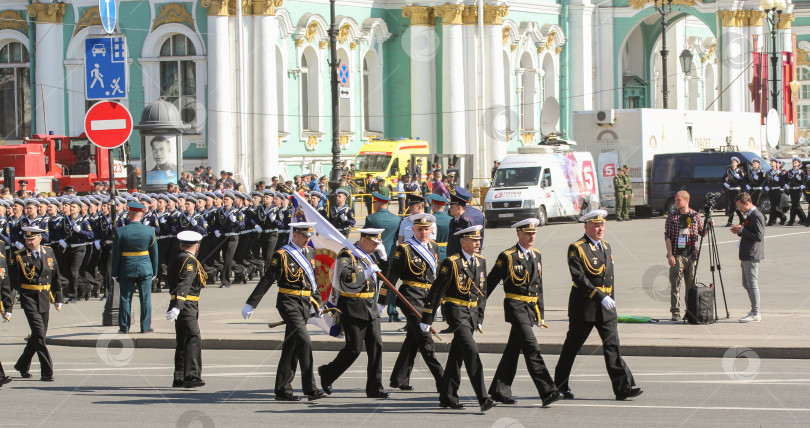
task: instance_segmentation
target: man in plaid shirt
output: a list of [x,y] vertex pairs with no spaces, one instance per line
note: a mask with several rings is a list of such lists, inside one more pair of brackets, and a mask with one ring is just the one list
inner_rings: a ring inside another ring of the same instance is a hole
[[680,306],[680,287],[682,278],[685,284],[685,297],[689,293],[694,281],[696,263],[698,259],[700,249],[698,247],[699,237],[705,233],[703,223],[698,212],[689,208],[690,194],[682,189],[675,196],[675,209],[668,214],[665,225],[665,240],[667,255],[667,260],[670,267],[669,277],[671,286],[671,305],[672,321],[681,321]]

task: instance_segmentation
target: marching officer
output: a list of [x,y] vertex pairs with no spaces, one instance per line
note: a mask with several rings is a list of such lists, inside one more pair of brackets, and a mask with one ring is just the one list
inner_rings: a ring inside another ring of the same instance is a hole
[[349,197],[349,192],[342,188],[336,189],[336,206],[331,207],[329,213],[329,221],[333,226],[347,238],[351,230],[351,229],[356,223],[353,210],[347,205],[347,200]]
[[[430,240],[429,236],[436,220],[433,215],[421,213],[409,217],[413,224],[413,237],[398,245],[394,252],[388,275],[389,282],[395,286],[400,279],[399,291],[418,313],[422,312],[430,289],[436,277],[437,269],[440,260],[438,254],[439,248],[435,241]],[[399,305],[406,317],[406,335],[390,377],[390,387],[406,391],[415,389],[410,384],[410,377],[417,351],[421,354],[434,378],[438,390],[440,390],[444,369],[436,358],[433,339],[430,334],[424,332],[419,328],[420,318],[409,309],[406,304],[398,299]],[[380,289],[378,304],[387,307],[391,292],[385,286]]]
[[129,202],[127,206],[130,223],[126,226],[115,229],[113,238],[111,268],[111,276],[118,279],[120,290],[119,315],[119,333],[125,334],[129,332],[131,321],[131,299],[136,287],[140,287],[140,324],[142,333],[154,331],[151,327],[151,288],[152,278],[158,275],[159,263],[159,253],[156,237],[153,229],[141,223],[143,213],[145,206],[138,202]]
[[802,163],[800,158],[794,157],[792,160],[793,169],[787,171],[786,176],[787,183],[785,185],[785,190],[789,193],[791,203],[790,212],[790,218],[787,224],[789,226],[794,225],[796,216],[798,216],[800,224],[804,224],[807,220],[801,205],[802,194],[805,188],[805,182],[806,174],[805,170],[801,168]]
[[258,205],[256,209],[256,215],[263,232],[260,239],[260,247],[263,258],[263,264],[268,265],[278,238],[278,228],[275,221],[278,217],[278,208],[275,204],[274,197],[275,191],[265,188],[262,192],[262,204]]
[[[388,210],[391,197],[372,191],[374,213],[366,217],[364,228],[377,228],[384,229],[382,236],[382,241],[380,248],[384,253],[383,259],[387,259],[397,244],[397,237],[401,218]],[[396,300],[396,296],[389,299],[388,313],[390,322],[394,321],[399,322],[399,317],[395,306]],[[385,276],[389,272],[384,272]]]
[[309,401],[315,400],[325,397],[324,393],[316,387],[313,367],[312,346],[306,326],[307,320],[313,315],[318,315],[321,299],[314,271],[314,250],[308,246],[311,237],[315,234],[314,223],[299,222],[289,224],[293,231],[291,241],[275,253],[267,269],[248,299],[242,313],[243,318],[249,319],[258,305],[273,283],[278,282],[279,292],[276,302],[276,307],[286,325],[285,338],[277,370],[275,385],[275,401],[300,401],[299,397],[293,395],[292,383],[297,366],[301,366],[302,388]]
[[454,335],[450,348],[440,391],[440,404],[441,408],[463,409],[464,405],[459,402],[458,391],[461,375],[461,366],[463,361],[483,413],[497,404],[487,395],[482,364],[473,335],[474,331],[481,331],[486,303],[486,261],[479,254],[482,226],[476,225],[456,232],[461,245],[460,252],[445,259],[442,263],[438,275],[429,292],[422,314],[420,328],[424,333],[429,330],[441,300],[445,302],[445,317]]
[[[14,302],[14,297],[8,272],[8,265],[6,257],[6,250],[4,242],[0,242],[0,315],[4,320],[4,322],[10,322],[12,309]],[[0,366],[0,386],[4,385],[12,381],[12,378],[6,375],[1,363]]]
[[223,240],[226,241],[222,247],[223,268],[221,276],[221,283],[220,288],[229,288],[231,285],[231,274],[234,267],[234,258],[239,240],[239,233],[244,227],[244,218],[242,214],[238,209],[234,207],[234,202],[236,198],[232,191],[225,191],[223,199],[223,206],[217,211],[217,221],[218,229],[214,232],[217,238],[224,236]]
[[619,343],[614,295],[614,275],[612,251],[609,244],[603,240],[607,211],[603,210],[595,210],[583,216],[580,220],[585,223],[585,235],[569,246],[567,255],[569,268],[573,281],[568,307],[569,329],[555,371],[555,382],[564,399],[574,399],[569,384],[569,376],[576,356],[593,328],[597,329],[602,340],[602,344],[607,370],[612,382],[613,390],[617,400],[623,400],[641,395],[643,391],[637,387],[629,368],[621,357]]
[[439,246],[438,260],[441,262],[446,256],[451,218],[445,211],[447,199],[437,194],[431,194],[429,198],[431,202],[431,214],[435,217],[436,233],[436,241]]
[[534,217],[515,223],[512,227],[516,229],[518,241],[515,245],[500,253],[494,267],[487,276],[488,296],[492,294],[499,283],[503,280],[505,293],[504,306],[505,320],[512,325],[508,341],[490,387],[489,392],[493,399],[503,404],[516,404],[517,400],[512,398],[511,386],[517,370],[519,356],[523,352],[529,373],[540,395],[544,407],[562,398],[559,393],[541,355],[539,346],[532,327],[536,325],[545,326],[543,322],[544,309],[543,300],[541,252],[533,247],[539,220]]
[[456,232],[467,229],[475,224],[473,220],[465,214],[467,204],[469,200],[456,193],[450,195],[449,215],[452,217],[450,221],[449,231],[446,254],[447,257],[458,254],[461,250],[460,237]]
[[84,297],[85,294],[89,294],[90,290],[83,287],[83,281],[79,280],[87,247],[94,238],[93,230],[89,223],[80,214],[82,202],[79,199],[75,198],[70,201],[70,214],[63,223],[63,228],[66,234],[65,244],[66,244],[65,260],[62,261],[65,268],[68,280],[68,294],[71,302],[76,302],[78,298]]
[[736,207],[735,201],[740,192],[745,180],[745,173],[739,166],[740,162],[738,157],[735,156],[731,158],[731,166],[727,169],[722,182],[726,192],[727,203],[728,221],[726,227],[730,227],[732,223],[735,211],[736,212],[741,223],[743,223],[744,219],[742,214]]
[[[810,204],[810,165],[809,163],[806,167],[805,179],[804,188],[804,193],[805,201]],[[806,227],[810,227],[810,205],[808,207],[808,212],[804,224]]]
[[761,201],[763,186],[766,179],[765,173],[761,168],[761,160],[755,157],[751,162],[751,166],[747,177],[746,188],[751,196],[753,202],[757,207],[761,206],[760,200]]
[[771,157],[770,162],[771,169],[767,172],[764,184],[764,189],[770,201],[770,211],[767,225],[770,226],[774,225],[777,218],[780,220],[780,226],[786,222],[787,217],[781,210],[782,189],[786,182],[783,171],[781,169],[782,161]]
[[201,352],[201,339],[198,321],[199,317],[199,310],[198,306],[202,287],[206,286],[207,274],[195,256],[198,250],[202,235],[194,231],[187,230],[178,233],[177,238],[180,245],[180,253],[173,257],[168,268],[168,281],[171,297],[166,319],[175,323],[176,341],[175,360],[175,367],[172,387],[194,388],[204,386],[205,382],[201,378],[202,369]]
[[356,360],[362,351],[364,342],[368,360],[367,367],[366,394],[368,398],[388,398],[390,394],[383,391],[382,378],[382,343],[380,325],[380,313],[386,309],[375,304],[375,296],[377,292],[377,273],[382,271],[378,265],[383,262],[374,250],[381,241],[382,229],[360,229],[361,237],[353,249],[345,248],[338,254],[330,300],[334,298],[341,315],[341,324],[345,337],[346,345],[331,362],[318,368],[322,390],[330,396],[333,390],[332,385]]
[[[9,262],[9,275],[12,288],[18,293],[21,307],[25,313],[31,332],[23,352],[14,367],[24,379],[33,377],[29,372],[32,358],[36,353],[40,363],[41,381],[54,381],[52,360],[46,344],[50,304],[54,304],[56,311],[61,310],[62,302],[61,279],[54,253],[50,247],[40,245],[44,229],[37,227],[26,227],[23,231],[26,248],[15,251]],[[12,307],[8,307],[5,312],[10,316]]]

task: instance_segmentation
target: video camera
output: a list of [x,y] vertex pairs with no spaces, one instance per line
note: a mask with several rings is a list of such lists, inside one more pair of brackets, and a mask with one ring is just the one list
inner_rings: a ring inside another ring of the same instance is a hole
[[708,215],[716,206],[721,194],[716,192],[711,192],[706,194],[705,198],[704,209],[705,213]]

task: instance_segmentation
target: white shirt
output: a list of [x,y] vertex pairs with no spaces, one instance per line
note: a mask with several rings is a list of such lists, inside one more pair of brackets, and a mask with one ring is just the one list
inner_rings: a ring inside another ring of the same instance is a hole
[[465,259],[469,265],[471,262],[471,258],[473,257],[462,250],[462,254]]
[[588,238],[599,250],[603,250],[603,246],[601,244],[601,239],[600,241],[596,241],[592,239],[589,235],[585,234]]
[[533,257],[533,251],[530,249],[525,249],[522,245],[518,244],[518,248],[520,248],[526,258],[528,259],[531,257]]

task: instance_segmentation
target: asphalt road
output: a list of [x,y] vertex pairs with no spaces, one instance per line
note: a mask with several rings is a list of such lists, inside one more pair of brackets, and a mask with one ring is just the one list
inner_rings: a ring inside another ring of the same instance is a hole
[[[175,426],[179,427],[318,426],[342,427],[379,426],[451,426],[500,427],[616,425],[625,426],[803,426],[810,424],[810,362],[799,360],[628,357],[627,361],[645,394],[622,403],[614,400],[601,356],[580,356],[575,365],[571,385],[578,399],[556,403],[543,409],[522,362],[513,389],[518,405],[497,407],[481,415],[465,374],[462,378],[460,394],[468,409],[457,411],[440,409],[428,370],[418,364],[412,378],[413,392],[393,392],[390,400],[365,399],[365,357],[361,356],[350,370],[336,382],[334,395],[316,402],[280,403],[273,401],[272,388],[279,351],[204,351],[204,375],[207,385],[197,390],[170,389],[173,352],[168,350],[98,348],[96,353],[80,348],[51,347],[56,365],[55,383],[20,379],[14,371],[14,381],[0,389],[5,410],[2,426]],[[482,354],[488,383],[495,370],[499,355]],[[324,364],[336,355],[332,352],[316,352],[316,365]],[[384,354],[384,377],[386,381],[396,355]],[[545,361],[553,368],[557,356],[548,354]],[[300,395],[299,376],[292,385]],[[31,371],[38,375],[38,364]]]

